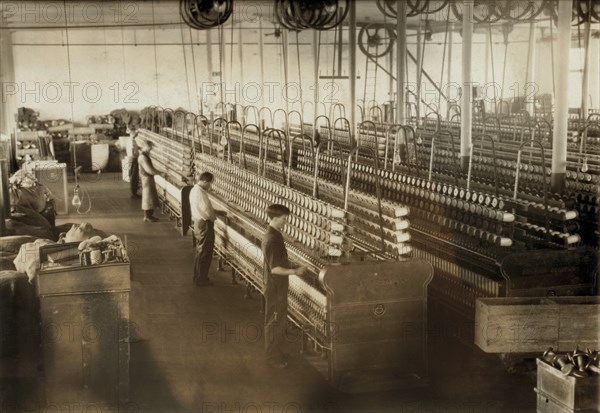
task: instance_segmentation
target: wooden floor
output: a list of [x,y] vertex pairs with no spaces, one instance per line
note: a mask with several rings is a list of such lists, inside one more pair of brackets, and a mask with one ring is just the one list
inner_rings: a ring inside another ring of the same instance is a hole
[[[299,355],[293,359],[289,370],[277,371],[266,366],[263,358],[262,321],[259,296],[244,300],[245,290],[244,284],[232,285],[230,271],[218,272],[213,260],[212,276],[216,285],[206,289],[192,285],[193,253],[190,235],[181,238],[172,221],[158,213],[161,221],[151,224],[143,222],[139,200],[130,198],[127,184],[121,180],[119,174],[85,175],[81,184],[92,200],[92,210],[82,215],[74,213],[60,217],[57,223],[86,221],[108,233],[126,234],[132,260],[131,320],[139,340],[131,343],[131,378],[130,403],[120,411],[143,412],[261,413],[300,412],[336,412],[467,413],[535,412],[535,375],[531,373],[508,374],[498,358],[453,342],[439,333],[429,348],[430,386],[422,389],[353,394],[343,394],[330,387],[327,381]],[[23,360],[3,360],[0,382],[0,411],[62,411],[45,409],[37,387],[43,386],[37,366],[27,368]],[[290,339],[290,350],[298,351],[299,343]],[[84,198],[83,210],[88,206]]]

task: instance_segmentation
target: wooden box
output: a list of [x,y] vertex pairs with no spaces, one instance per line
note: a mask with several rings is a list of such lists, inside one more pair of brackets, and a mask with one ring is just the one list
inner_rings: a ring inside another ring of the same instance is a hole
[[537,409],[538,413],[579,412],[593,413],[600,412],[600,375],[592,375],[588,377],[580,378],[563,375],[560,370],[550,365],[543,360],[537,359],[537,386],[538,400]]
[[600,348],[600,296],[584,296],[582,297],[523,298],[481,298],[476,301],[475,328],[475,344],[484,351],[490,353],[540,353],[552,346],[555,351],[573,351],[576,346],[594,348]]
[[88,266],[79,265],[78,259],[61,261],[61,265],[49,266],[46,261],[49,255],[64,252],[65,256],[69,254],[69,249],[77,248],[77,243],[44,246],[40,250],[41,268],[35,281],[40,303],[41,338],[44,369],[45,391],[46,404],[61,405],[76,403],[100,406],[115,406],[127,401],[129,394],[129,310],[130,263],[113,263]]

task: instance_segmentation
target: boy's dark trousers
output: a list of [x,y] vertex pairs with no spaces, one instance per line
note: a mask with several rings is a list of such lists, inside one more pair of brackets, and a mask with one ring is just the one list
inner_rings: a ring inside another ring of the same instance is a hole
[[287,298],[287,291],[283,291],[270,295],[265,293],[265,352],[267,360],[272,363],[278,363],[284,361],[284,348],[286,333],[288,307]]
[[193,281],[196,283],[202,283],[208,281],[209,277],[208,277],[214,249],[215,237],[214,226],[214,222],[199,219],[194,221],[194,235],[197,242]]
[[136,196],[139,188],[139,170],[138,161],[137,157],[133,157],[131,161],[129,170],[130,188],[131,194]]

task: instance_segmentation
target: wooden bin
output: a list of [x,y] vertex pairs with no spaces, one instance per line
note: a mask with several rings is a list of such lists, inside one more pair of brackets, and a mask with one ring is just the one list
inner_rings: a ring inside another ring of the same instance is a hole
[[487,298],[477,299],[475,319],[475,344],[487,353],[540,353],[551,347],[556,351],[573,351],[577,345],[583,348],[600,348],[600,296],[581,296],[579,297],[523,298]]
[[[127,401],[129,394],[129,313],[130,263],[112,263],[89,266],[80,266],[76,255],[77,243],[48,245],[40,249],[41,270],[36,278],[36,286],[40,302],[42,352],[44,365],[45,397],[47,405],[61,405],[77,403],[81,406],[117,406]],[[60,253],[68,256],[72,253],[76,258],[60,266],[44,267],[48,254]]]
[[588,413],[595,413],[600,412],[600,375],[593,375],[588,377],[580,378],[563,375],[560,370],[550,365],[543,360],[537,359],[537,388],[535,389],[538,395],[537,400],[537,413],[558,413],[562,412],[569,413],[573,412]]

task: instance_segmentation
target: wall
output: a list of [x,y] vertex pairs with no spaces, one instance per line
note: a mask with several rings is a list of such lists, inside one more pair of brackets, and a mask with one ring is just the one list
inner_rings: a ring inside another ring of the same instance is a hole
[[[16,94],[17,106],[31,107],[40,112],[42,119],[64,118],[84,122],[87,115],[104,114],[118,108],[137,110],[149,105],[189,109],[197,113],[202,95],[207,103],[205,111],[213,110],[220,97],[219,90],[209,86],[205,82],[219,82],[219,30],[212,30],[213,78],[209,74],[207,62],[206,32],[191,31],[186,26],[165,28],[147,29],[70,29],[68,34],[69,48],[64,30],[32,31],[19,31],[12,34],[15,68],[15,86],[10,92]],[[238,21],[233,32],[234,48],[230,46],[232,33],[229,25],[222,30],[226,40],[224,77],[227,84],[227,100],[260,106],[262,93],[271,107],[284,107],[285,89],[283,85],[282,62],[280,39],[265,35],[265,71],[267,84],[260,85],[260,68],[257,26],[243,21],[243,62],[238,61]],[[511,35],[507,58],[504,98],[518,94],[513,86],[523,84],[526,74],[528,26],[515,28]],[[302,102],[312,101],[314,82],[313,76],[312,33],[307,31],[299,34]],[[444,34],[437,33],[425,48],[424,67],[437,83],[441,77]],[[491,67],[485,76],[487,36],[485,31],[474,34],[473,79],[482,86],[487,78],[492,81]],[[319,84],[320,100],[331,104],[337,102],[348,104],[348,80],[321,80]],[[551,92],[551,75],[548,43],[539,42],[536,81],[540,93]],[[296,37],[290,34],[290,109],[301,109],[300,98],[293,99],[299,83]],[[322,34],[321,62],[320,71],[322,75],[331,75],[333,59],[333,31]],[[502,36],[496,31],[492,38],[496,84],[501,84],[504,51]],[[454,33],[452,76],[459,84],[461,77],[461,36]],[[389,78],[380,70],[377,83],[377,101],[389,101]],[[363,99],[365,58],[359,50],[357,56],[359,79],[357,83],[357,98]],[[594,105],[598,107],[598,53],[596,49],[592,69],[591,90],[595,90]],[[438,98],[434,88],[424,79],[423,93],[426,100],[436,102]],[[416,66],[409,60],[408,82],[416,82]],[[409,49],[416,56],[415,36],[409,38]],[[456,89],[447,89],[445,74],[442,89],[457,97]],[[343,50],[343,70],[347,75],[347,50]],[[493,100],[494,88],[486,88],[488,101]],[[265,23],[265,34],[273,33],[273,24]],[[306,103],[307,117],[313,104]],[[387,58],[379,60],[386,67]],[[242,72],[244,83],[240,83]],[[73,100],[69,95],[72,88]]]

